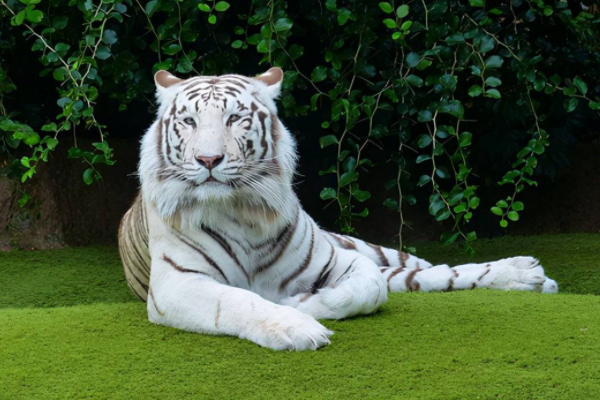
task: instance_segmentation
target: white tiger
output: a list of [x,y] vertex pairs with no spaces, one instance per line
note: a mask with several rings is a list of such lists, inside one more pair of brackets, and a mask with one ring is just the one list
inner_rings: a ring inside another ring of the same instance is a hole
[[547,278],[537,260],[530,257],[515,257],[489,263],[463,265],[452,268],[446,265],[433,266],[426,261],[407,254],[322,230],[302,209],[292,187],[297,155],[294,139],[278,118],[275,100],[279,96],[283,70],[272,67],[268,72],[255,78],[232,75],[180,79],[163,70],[155,75],[159,106],[158,118],[143,137],[139,170],[142,191],[122,221],[119,233],[120,251],[128,283],[135,293],[146,302],[150,322],[200,333],[233,335],[273,349],[315,349],[328,343],[331,332],[315,319],[338,319],[375,312],[386,300],[388,291],[442,291],[479,288],[530,290],[557,292],[557,282]]

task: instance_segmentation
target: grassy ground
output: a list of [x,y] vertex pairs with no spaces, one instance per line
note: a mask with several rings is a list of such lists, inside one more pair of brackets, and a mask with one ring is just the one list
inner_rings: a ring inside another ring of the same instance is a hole
[[[273,352],[234,338],[196,335],[147,323],[144,306],[127,290],[115,248],[88,248],[0,254],[0,399],[179,399],[188,398],[233,399],[343,398],[355,399],[419,398],[423,399],[502,398],[544,399],[597,398],[600,388],[600,298],[600,254],[600,235],[558,235],[522,238],[510,238],[478,243],[475,260],[487,260],[524,253],[539,257],[551,277],[560,283],[562,295],[546,295],[482,290],[433,294],[394,294],[380,312],[370,317],[324,323],[336,332],[330,346],[316,352],[292,353]],[[419,246],[419,255],[432,261],[454,264],[471,260],[456,250],[432,244]]]

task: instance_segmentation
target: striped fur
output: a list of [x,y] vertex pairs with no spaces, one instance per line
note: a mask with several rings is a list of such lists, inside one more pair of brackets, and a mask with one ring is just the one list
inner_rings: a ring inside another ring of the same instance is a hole
[[256,79],[230,75],[180,80],[161,70],[156,77],[159,106],[158,118],[143,138],[139,172],[142,185],[140,194],[123,218],[119,233],[120,251],[128,284],[141,299],[147,301],[148,315],[152,322],[196,332],[234,335],[274,349],[315,349],[328,343],[331,333],[314,318],[336,319],[371,313],[386,301],[388,291],[445,291],[461,289],[486,288],[555,291],[557,283],[547,279],[537,261],[530,257],[517,257],[484,264],[471,264],[451,268],[446,265],[435,266],[414,256],[345,236],[324,231],[303,211],[292,188],[296,159],[295,141],[277,117],[275,103],[283,75],[280,69],[273,69]]

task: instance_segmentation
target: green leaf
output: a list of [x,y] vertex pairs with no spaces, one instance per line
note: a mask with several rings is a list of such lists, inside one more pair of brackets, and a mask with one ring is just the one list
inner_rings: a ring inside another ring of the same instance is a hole
[[50,137],[46,140],[46,144],[47,146],[50,150],[54,150],[58,143],[58,140],[54,138]]
[[405,79],[408,83],[415,87],[421,87],[423,84],[423,79],[419,77],[416,75],[410,74],[412,75],[408,75]]
[[209,14],[208,20],[209,24],[214,24],[212,25],[216,24],[217,20],[216,15],[212,14],[210,16]]
[[461,147],[465,147],[470,145],[472,141],[472,133],[468,132],[464,132],[460,134],[459,142],[459,146]]
[[281,32],[290,30],[293,24],[293,22],[288,18],[281,18],[276,21],[276,22],[274,27],[276,32]]
[[518,201],[517,201],[512,204],[512,209],[515,211],[523,211],[524,209],[524,204],[522,202]]
[[501,67],[503,63],[504,60],[499,56],[495,55],[488,57],[485,62],[485,64],[486,68],[491,69],[497,69]]
[[579,77],[576,77],[573,81],[574,86],[585,96],[588,90],[587,84]]
[[[159,4],[158,0],[152,0],[147,3],[145,9],[146,13],[150,18],[158,8]],[[207,6],[204,4],[198,4],[199,9],[201,5]]]
[[421,122],[428,122],[432,121],[433,117],[432,112],[428,110],[424,110],[418,113],[418,121]]
[[447,219],[452,215],[450,211],[448,210],[446,210],[446,211],[442,213],[436,217],[436,221],[438,221],[439,222]]
[[507,215],[508,218],[512,221],[518,221],[519,219],[519,214],[515,211],[510,211]]
[[320,196],[322,200],[326,200],[335,199],[337,196],[336,191],[332,188],[325,188],[321,191]]
[[459,232],[454,233],[450,232],[447,232],[442,234],[440,240],[443,245],[449,245],[455,242],[459,235]]
[[454,206],[453,212],[456,214],[464,213],[466,210],[466,205],[462,204],[459,205],[455,207]]
[[14,17],[13,18],[14,24],[18,26],[19,25],[20,25],[24,22],[26,15],[26,10],[22,10]]
[[368,216],[369,212],[368,208],[365,208],[364,210],[359,213],[352,213],[352,215],[357,216],[363,218]]
[[423,186],[430,182],[431,181],[431,177],[428,175],[423,175],[419,178],[418,185],[419,186]]
[[571,112],[575,110],[578,104],[578,99],[576,98],[572,98],[564,101],[564,107],[567,112]]
[[51,123],[49,124],[43,125],[41,129],[43,131],[48,131],[55,132],[57,131],[57,127],[56,123]]
[[211,7],[206,4],[202,3],[201,2],[198,6],[199,10],[203,11],[204,12],[209,12],[211,11]]
[[500,79],[493,77],[488,77],[485,81],[486,85],[491,87],[495,87],[500,86],[502,82],[501,81]]
[[328,169],[324,170],[322,170],[318,172],[319,176],[322,176],[328,174],[332,174],[337,172],[337,170],[335,166],[330,166]]
[[163,52],[168,55],[174,55],[180,52],[182,49],[180,45],[176,43],[173,43],[163,46]]
[[495,215],[502,216],[503,214],[503,212],[501,208],[499,207],[492,207],[491,210]]
[[352,194],[358,201],[363,202],[370,198],[371,197],[371,193],[368,191],[358,190],[354,190],[352,193]]
[[403,4],[397,8],[396,13],[397,17],[401,19],[405,17],[409,14],[409,7],[407,4]]
[[410,29],[413,23],[412,21],[408,20],[403,22],[400,28],[401,30],[406,31]]
[[460,101],[458,100],[452,100],[444,104],[438,109],[442,113],[447,113],[461,119],[464,114],[464,107]]
[[243,43],[241,40],[234,40],[236,41],[232,42],[231,47],[237,49],[241,47],[242,47]]
[[500,200],[495,204],[499,207],[502,208],[508,208],[508,203],[504,200]]
[[416,53],[412,52],[406,56],[405,62],[406,60],[406,64],[409,68],[413,68],[415,67],[419,64],[420,60],[420,56]]
[[428,146],[432,143],[432,139],[430,135],[425,134],[421,134],[423,135],[420,135],[417,142],[420,149],[421,148],[425,148]]
[[445,167],[439,165],[435,171],[435,172],[438,177],[442,179],[446,179],[450,177],[450,175],[448,171]]
[[353,171],[342,174],[339,181],[339,185],[340,187],[344,187],[357,180],[358,178],[358,172],[354,171]]
[[388,14],[392,13],[393,12],[393,8],[389,3],[385,2],[380,2],[379,5],[382,11]]
[[426,59],[422,59],[417,66],[418,71],[419,70],[423,70],[432,65],[432,61]]
[[484,7],[485,5],[485,0],[469,0],[470,5],[474,7]]
[[388,28],[390,29],[394,29],[397,28],[397,24],[395,20],[393,19],[388,18],[383,20],[383,24]]
[[57,105],[62,108],[63,108],[68,104],[72,102],[72,101],[70,98],[64,97],[57,101]]
[[107,44],[111,45],[117,42],[118,39],[115,31],[107,29],[107,30],[104,31],[103,36],[103,42],[107,43]]
[[501,97],[501,95],[499,91],[495,89],[490,89],[486,91],[485,96],[486,97],[488,97],[496,99],[500,99]]
[[503,229],[504,228],[508,227],[508,221],[507,221],[503,219],[500,221],[500,225]]
[[93,182],[93,169],[89,168],[85,170],[83,174],[83,178],[84,182],[88,185],[91,185]]
[[337,21],[340,26],[346,24],[346,23],[350,18],[352,14],[350,10],[346,9],[339,9],[337,12]]
[[397,211],[399,207],[399,204],[397,200],[392,198],[387,198],[383,203],[383,205],[394,211]]
[[479,206],[480,202],[480,199],[477,197],[472,197],[469,201],[469,206],[470,208],[475,209]]
[[424,155],[419,155],[416,160],[416,164],[419,164],[423,162],[431,159],[431,156],[426,154],[422,154]]
[[481,95],[483,91],[480,85],[474,85],[470,87],[468,92],[469,96],[474,97],[480,96]]
[[218,1],[220,2],[216,3],[215,8],[216,11],[223,12],[230,8],[230,4],[228,2],[224,1]]
[[356,158],[352,157],[349,157],[345,159],[342,166],[343,166],[343,170],[347,172],[352,171],[355,169],[356,165]]
[[326,67],[322,66],[317,66],[313,71],[311,75],[311,80],[314,82],[320,82],[326,79],[327,75],[327,71]]
[[594,110],[600,110],[600,102],[589,101],[589,107]]
[[454,34],[446,38],[445,41],[449,46],[453,46],[464,43],[465,41],[463,34],[459,33],[458,34]]
[[109,58],[111,56],[111,52],[109,48],[105,46],[99,46],[97,51],[96,53],[96,57],[101,60],[105,60]]
[[339,143],[337,137],[334,135],[327,135],[320,138],[320,144],[321,148],[324,148],[330,145],[337,144]]
[[458,77],[446,74],[440,77],[439,81],[442,86],[452,92],[456,89],[457,83],[457,78]]
[[58,43],[55,45],[55,49],[58,54],[60,57],[64,57],[70,48],[70,45],[69,45],[65,43]]
[[66,78],[66,71],[64,67],[62,67],[55,69],[53,72],[53,78],[58,81],[64,81]]
[[44,15],[42,11],[36,10],[31,8],[27,8],[26,11],[26,16],[27,20],[34,23],[38,23],[42,20]]

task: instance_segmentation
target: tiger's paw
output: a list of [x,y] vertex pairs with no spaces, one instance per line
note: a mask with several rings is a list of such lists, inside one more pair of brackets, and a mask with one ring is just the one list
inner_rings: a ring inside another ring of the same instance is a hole
[[557,283],[546,276],[543,268],[536,258],[525,256],[520,256],[500,260],[490,264],[489,274],[484,278],[487,283],[487,287],[497,289],[535,291],[547,293],[554,293],[558,292],[558,287]]
[[278,306],[265,318],[259,319],[254,323],[249,325],[241,337],[248,339],[262,346],[276,350],[293,350],[297,351],[308,350],[315,350],[320,347],[330,344],[329,336],[334,333],[322,325],[312,317],[293,308],[284,306]]

